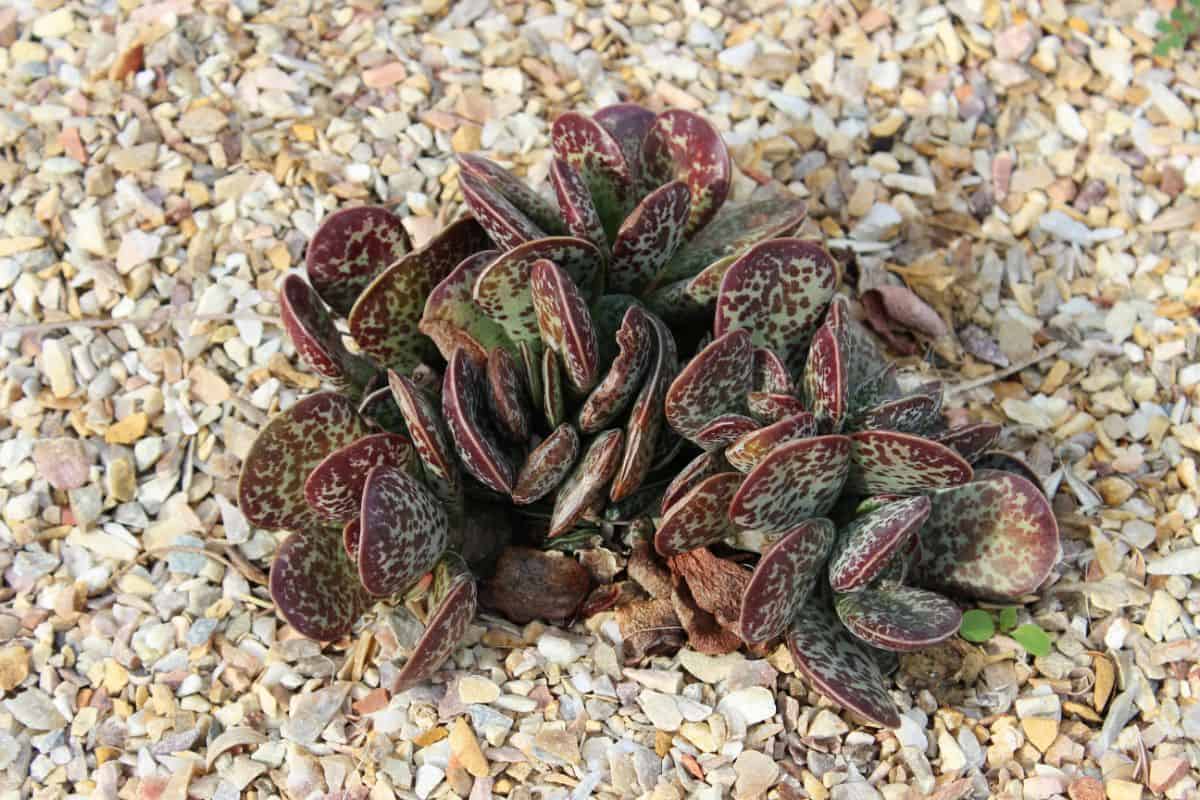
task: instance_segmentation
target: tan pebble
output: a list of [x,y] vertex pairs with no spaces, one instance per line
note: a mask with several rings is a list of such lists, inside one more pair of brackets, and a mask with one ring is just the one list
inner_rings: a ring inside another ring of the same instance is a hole
[[1139,800],[1143,795],[1143,789],[1142,785],[1131,781],[1116,779],[1106,781],[1105,788],[1106,797],[1110,800]]
[[22,683],[29,673],[29,652],[24,648],[17,645],[0,650],[0,690],[11,691]]
[[451,137],[451,145],[454,152],[472,152],[481,148],[481,130],[480,126],[472,124],[462,124]]
[[1058,733],[1059,724],[1057,720],[1046,718],[1029,718],[1022,721],[1022,726],[1030,742],[1040,751],[1044,753],[1053,743]]
[[134,499],[137,487],[136,479],[131,462],[126,458],[116,458],[109,465],[105,473],[105,486],[107,494],[113,499],[119,502],[128,502]]
[[70,396],[76,389],[76,382],[74,376],[70,353],[67,344],[61,340],[49,339],[43,342],[41,357],[42,369],[49,383],[51,391],[55,398],[62,399]]
[[1153,759],[1150,764],[1148,786],[1155,794],[1164,792],[1189,773],[1190,764],[1186,759],[1179,757]]
[[1105,503],[1110,506],[1119,506],[1131,497],[1135,490],[1134,484],[1127,479],[1113,475],[1101,479],[1096,482],[1094,487],[1100,494]]
[[188,374],[191,384],[191,392],[198,399],[207,405],[218,405],[232,397],[232,392],[227,382],[213,371],[201,365],[196,365],[190,368]]
[[105,434],[105,441],[111,444],[132,444],[144,435],[148,427],[148,415],[144,412],[135,412],[109,427]]
[[1070,370],[1070,363],[1064,360],[1058,360],[1052,367],[1043,380],[1039,391],[1047,395],[1051,395],[1061,387],[1063,381],[1066,377]]
[[420,748],[426,747],[448,737],[448,731],[443,727],[435,727],[420,734],[413,738],[413,744]]
[[482,751],[475,735],[465,716],[460,716],[456,721],[449,737],[450,751],[459,764],[473,776],[479,778],[488,776],[489,772],[488,762]]
[[1104,796],[1104,789],[1103,785],[1099,779],[1092,777],[1081,777],[1072,781],[1067,790],[1070,800],[1103,800]]

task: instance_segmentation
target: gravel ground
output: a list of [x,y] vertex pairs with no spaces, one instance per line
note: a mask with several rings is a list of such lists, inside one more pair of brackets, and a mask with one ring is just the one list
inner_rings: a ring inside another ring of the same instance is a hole
[[[720,798],[1189,798],[1200,794],[1200,522],[1198,518],[1200,241],[1200,59],[1153,60],[1154,24],[1171,1],[1031,2],[732,3],[722,12],[692,0],[632,5],[425,0],[418,4],[164,0],[148,4],[14,0],[0,8],[0,561],[0,796],[118,798]],[[903,661],[892,688],[905,716],[899,731],[873,730],[810,691],[781,649],[764,659],[684,653],[634,669],[621,667],[619,636],[610,614],[566,630],[481,618],[436,683],[389,697],[378,670],[396,651],[391,616],[380,606],[354,639],[324,648],[298,637],[274,615],[262,581],[278,536],[250,528],[231,501],[240,463],[263,420],[315,386],[278,328],[276,288],[325,212],[354,202],[388,202],[422,242],[459,206],[452,152],[481,150],[542,182],[549,164],[548,121],[567,108],[591,109],[620,99],[704,111],[725,134],[738,168],[735,195],[775,179],[809,200],[807,229],[854,263],[859,289],[906,285],[925,317],[895,320],[922,332],[903,364],[950,381],[953,413],[1008,423],[1007,443],[1041,475],[1060,515],[1064,556],[1041,598],[1020,612],[1051,634],[1052,652],[1035,659],[1004,634],[978,646],[960,640]],[[929,307],[951,332],[928,338]]]

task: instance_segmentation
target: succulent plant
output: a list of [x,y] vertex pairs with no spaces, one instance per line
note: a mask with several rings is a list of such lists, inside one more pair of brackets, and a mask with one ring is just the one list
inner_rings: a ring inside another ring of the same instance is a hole
[[[827,695],[880,724],[899,724],[880,672],[893,653],[937,643],[958,631],[959,607],[933,590],[986,599],[1019,599],[1039,587],[1058,556],[1057,529],[1049,505],[1018,460],[991,452],[1000,428],[985,423],[946,428],[940,383],[907,390],[838,292],[841,267],[819,242],[790,237],[804,220],[804,203],[782,192],[730,204],[731,161],[717,131],[695,114],[618,104],[588,116],[565,113],[553,123],[552,202],[482,156],[461,156],[458,182],[469,213],[414,250],[397,217],[381,207],[355,207],[330,214],[309,243],[306,279],[290,274],[280,288],[283,323],[303,360],[336,388],[301,399],[266,425],[245,461],[238,493],[242,510],[259,527],[290,530],[271,567],[271,593],[284,619],[305,636],[328,641],[346,635],[374,598],[401,597],[427,627],[390,687],[396,691],[431,676],[459,642],[480,600],[516,621],[617,609],[630,658],[684,643],[715,653],[786,639],[801,670]],[[597,586],[570,553],[598,543],[629,548],[628,581]]]

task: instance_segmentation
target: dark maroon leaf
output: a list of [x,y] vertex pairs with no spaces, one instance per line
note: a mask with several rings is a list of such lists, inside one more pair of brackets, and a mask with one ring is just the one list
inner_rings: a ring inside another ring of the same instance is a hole
[[598,347],[589,309],[583,295],[565,272],[549,260],[539,260],[532,265],[530,276],[530,292],[537,319],[538,328],[546,345],[561,357],[566,375],[576,393],[585,393],[596,384],[598,369]]
[[663,514],[676,504],[684,495],[702,481],[719,473],[728,472],[728,465],[722,453],[715,451],[701,453],[681,470],[677,474],[664,491],[660,507]]
[[326,216],[309,242],[306,257],[306,269],[309,280],[319,296],[339,315],[346,315],[363,289],[383,270],[410,251],[411,243],[399,217],[381,206],[358,206],[339,210]]
[[270,570],[270,589],[272,598],[285,620],[302,635],[321,642],[334,641],[349,633],[364,604],[362,589],[336,532],[325,529],[301,529],[289,535],[278,550]]
[[448,524],[446,512],[433,494],[416,479],[400,469],[385,466],[373,468],[367,475],[361,501],[361,525],[358,543],[359,576],[365,589],[374,596],[385,596],[405,591],[434,567],[447,546]]
[[466,351],[460,349],[452,356],[444,376],[442,395],[442,413],[461,462],[466,471],[490,489],[506,495],[511,491],[515,475],[515,468],[507,453],[496,440],[496,432],[492,430],[487,409],[487,384],[484,369],[470,357]]
[[432,400],[412,379],[391,371],[389,375],[389,386],[405,420],[408,434],[423,465],[425,477],[435,495],[450,508],[456,508],[462,504],[462,482],[457,461],[451,448],[449,433]]
[[563,423],[551,434],[529,453],[517,476],[512,493],[513,502],[519,505],[527,505],[536,502],[562,483],[578,456],[580,445],[579,435],[569,423]]
[[756,566],[741,601],[738,628],[744,640],[752,644],[765,643],[784,633],[795,614],[804,606],[813,590],[834,540],[834,524],[823,517],[803,522],[784,533],[764,553]]
[[715,450],[722,449],[736,441],[745,435],[759,429],[760,425],[755,419],[739,414],[724,414],[710,421],[694,436],[693,441],[703,449],[708,450]]
[[486,182],[470,172],[462,171],[459,175],[459,186],[466,204],[473,216],[499,248],[506,251],[524,243],[542,238],[546,235],[541,229],[502,194]]
[[566,112],[556,117],[551,130],[551,141],[556,157],[569,163],[582,177],[588,188],[607,235],[611,241],[625,213],[625,208],[632,194],[631,175],[620,145],[604,127],[592,119],[576,112]]
[[571,619],[590,589],[590,578],[585,568],[574,559],[559,552],[551,552],[523,547],[509,547],[501,555],[493,575],[484,586],[482,598],[484,605],[500,611],[507,618],[522,625],[535,619],[559,621]]
[[579,413],[580,429],[585,433],[592,433],[611,423],[627,406],[640,386],[651,360],[653,332],[645,311],[638,305],[628,307],[615,337],[620,349],[604,378],[588,397]]
[[810,412],[802,411],[780,421],[747,433],[731,444],[725,451],[725,457],[731,465],[741,472],[748,472],[773,450],[779,446],[788,442],[813,437],[816,433],[816,420]]
[[[345,523],[342,534],[344,549],[353,564],[356,565],[358,560],[358,553],[359,539],[361,532],[361,522],[360,518],[356,516]],[[357,581],[357,574],[355,571],[355,578]]]
[[642,144],[648,131],[654,123],[656,114],[648,109],[633,103],[617,103],[600,109],[592,115],[593,119],[604,127],[619,144],[635,184],[639,183],[642,172],[641,159]]
[[476,611],[476,585],[470,574],[463,572],[443,580],[447,587],[436,593],[441,595],[434,611],[427,621],[425,630],[408,660],[397,674],[390,688],[393,694],[402,692],[431,677],[453,652],[465,634]]
[[1011,473],[1024,478],[1034,485],[1045,494],[1045,488],[1041,478],[1033,468],[1024,460],[1006,452],[989,450],[979,456],[975,463],[977,471],[995,471]]
[[764,393],[790,395],[794,394],[796,389],[788,368],[778,354],[773,350],[763,347],[755,347],[753,353],[754,361],[752,387],[753,391]]
[[554,537],[564,534],[602,498],[620,463],[624,436],[620,430],[608,430],[597,435],[591,442],[570,478],[559,488],[551,518],[549,536]]
[[896,586],[862,591],[838,596],[835,603],[838,616],[850,632],[874,647],[899,652],[913,651],[934,645],[953,636],[958,632],[963,614],[953,602],[936,593],[911,587]]
[[662,184],[676,179],[685,181],[690,191],[691,206],[685,234],[690,238],[708,224],[723,204],[730,188],[732,169],[728,151],[718,132],[703,117],[688,111],[673,109],[659,114],[643,140],[642,159],[646,177],[655,183]]
[[531,428],[531,412],[522,369],[512,355],[504,348],[495,348],[488,354],[486,372],[489,391],[488,395],[489,407],[500,431],[512,442],[523,443],[528,440]]
[[940,381],[934,381],[927,384],[911,395],[888,401],[862,412],[848,426],[860,430],[871,430],[878,429],[925,435],[934,430],[941,421],[941,410],[943,399],[943,388]]
[[895,554],[906,548],[908,539],[916,535],[930,514],[930,503],[928,497],[918,496],[887,503],[872,511],[857,517],[839,533],[829,567],[829,583],[836,592],[847,592],[861,589],[871,583],[889,563]]
[[846,415],[850,381],[847,371],[847,365],[834,328],[824,324],[816,333],[811,343],[804,374],[803,387],[808,407],[812,410],[820,429],[833,432],[840,431]]
[[662,556],[669,557],[712,544],[732,534],[735,528],[729,518],[730,503],[741,485],[744,476],[735,472],[724,472],[705,478],[696,484],[666,510],[655,534],[655,549]]
[[852,434],[853,449],[847,489],[858,494],[917,494],[934,489],[962,484],[972,479],[972,467],[953,449],[923,437],[891,431],[871,430]]
[[621,225],[612,247],[612,256],[609,267],[609,286],[612,291],[639,294],[656,276],[682,244],[690,207],[690,193],[687,185],[679,181],[673,181],[656,189],[644,198]]
[[739,527],[770,531],[783,531],[808,518],[825,515],[831,510],[841,491],[850,467],[851,444],[848,437],[831,435],[792,441],[776,447],[752,469],[732,501],[729,511],[731,521]]
[[448,360],[457,347],[468,347],[479,360],[486,358],[488,351],[497,346],[514,349],[500,326],[489,318],[475,305],[472,295],[474,285],[479,276],[500,254],[495,250],[486,250],[467,257],[448,274],[430,293],[426,299],[422,316],[418,324],[419,330],[433,340],[443,358]]
[[560,360],[553,350],[543,350],[541,369],[541,383],[543,387],[543,400],[542,405],[546,421],[552,427],[557,427],[565,421],[566,412],[565,407],[565,393]]
[[678,368],[676,345],[670,329],[655,316],[647,314],[654,336],[653,353],[647,376],[630,413],[626,426],[625,449],[624,456],[612,484],[610,499],[616,502],[630,495],[640,487],[654,462],[664,427],[663,399]]
[[1002,428],[999,424],[983,422],[954,427],[931,436],[934,440],[952,448],[956,451],[968,462],[974,464],[999,438]]
[[551,163],[550,177],[567,230],[571,236],[586,240],[594,244],[601,253],[609,254],[610,248],[604,228],[591,196],[588,186],[578,172],[567,162],[556,157]]
[[356,386],[358,391],[368,382],[375,369],[366,360],[352,354],[347,350],[331,316],[314,290],[297,273],[284,277],[280,291],[280,312],[283,325],[298,354],[310,368],[322,377],[342,385]]
[[558,235],[563,232],[562,221],[558,212],[554,205],[535,191],[524,181],[494,162],[475,154],[459,154],[457,158],[461,171],[469,173],[488,185],[506,199],[524,215],[542,230],[552,235]]
[[408,438],[397,434],[382,433],[365,436],[331,453],[314,468],[305,482],[305,496],[310,507],[328,522],[343,523],[359,513],[363,489],[368,471],[377,466],[394,467],[410,473],[415,465],[416,455]]
[[756,392],[749,392],[746,399],[747,406],[751,416],[763,424],[772,424],[806,411],[803,402],[798,398],[791,395]]
[[709,421],[724,414],[739,413],[745,409],[745,397],[751,388],[753,361],[749,334],[745,331],[736,330],[715,339],[689,362],[670,385],[664,401],[664,413],[669,424],[682,435],[693,440]]
[[358,409],[360,415],[373,427],[386,433],[399,433],[405,431],[405,421],[386,382],[386,377],[384,373],[378,373],[377,378],[373,380],[370,386],[379,385],[375,390],[368,389],[368,393],[363,397]]

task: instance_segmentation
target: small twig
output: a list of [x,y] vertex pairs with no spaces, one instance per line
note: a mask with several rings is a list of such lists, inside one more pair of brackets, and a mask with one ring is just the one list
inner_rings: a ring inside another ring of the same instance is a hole
[[235,563],[224,556],[201,547],[179,546],[164,546],[147,550],[138,555],[135,559],[122,567],[113,575],[111,582],[117,582],[132,569],[148,560],[152,557],[172,553],[183,553],[200,555],[221,563],[228,568],[238,572],[256,583],[265,583],[260,577],[248,575]]
[[947,389],[947,394],[955,394],[975,389],[1006,378],[1055,355],[1067,346],[1065,342],[1056,341],[1044,347],[1032,356],[1008,367],[977,379],[958,384]]
[[255,321],[276,325],[281,324],[280,317],[248,313],[197,314],[172,315],[169,310],[165,309],[160,312],[144,317],[67,320],[34,324],[0,325],[0,335],[12,333],[24,334],[38,334],[76,327],[91,328],[106,328],[133,325],[138,327],[160,325],[166,323],[222,321]]

